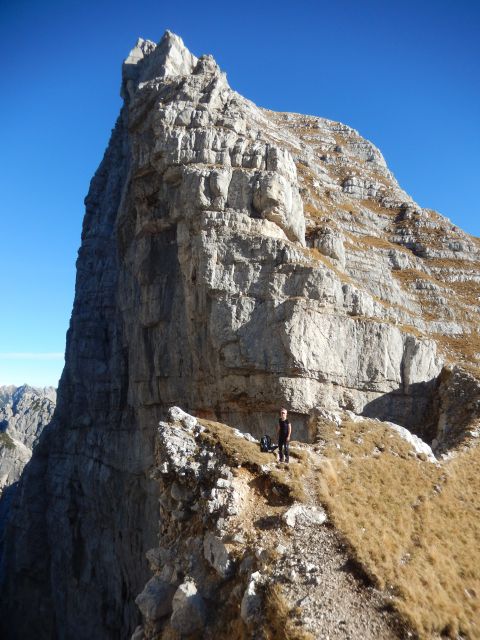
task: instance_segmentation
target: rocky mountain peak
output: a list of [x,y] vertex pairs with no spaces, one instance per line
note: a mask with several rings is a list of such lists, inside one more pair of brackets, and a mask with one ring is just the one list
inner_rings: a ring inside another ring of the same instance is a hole
[[185,47],[182,39],[168,29],[156,46],[152,41],[140,38],[123,63],[122,72],[122,87],[121,94],[124,99],[131,99],[140,84],[157,78],[161,79],[169,77],[187,75],[192,72],[197,62],[197,58]]
[[36,445],[45,426],[51,421],[56,403],[56,390],[52,387],[39,388],[25,384],[18,387],[12,385],[6,386],[0,386],[0,497],[6,488],[15,483],[19,478],[25,465],[32,455],[32,450]]
[[[432,445],[435,456],[476,437],[480,414],[480,336],[478,332],[480,240],[469,237],[435,212],[420,207],[400,188],[377,148],[348,125],[314,116],[273,112],[259,107],[232,90],[211,56],[193,57],[179,37],[167,32],[158,44],[140,39],[123,64],[123,108],[87,197],[74,304],[55,418],[42,436],[23,478],[6,540],[6,578],[2,599],[10,607],[0,629],[14,620],[16,637],[28,638],[41,625],[43,638],[60,637],[118,638],[133,630],[138,614],[131,594],[138,594],[149,576],[144,552],[158,543],[157,504],[162,495],[166,516],[159,536],[168,542],[169,518],[188,518],[188,508],[175,509],[151,477],[159,422],[173,404],[210,423],[223,422],[257,436],[274,431],[278,406],[288,406],[296,439],[310,447],[331,424],[335,451],[344,413],[353,427],[368,418],[368,429],[376,430],[380,419],[408,429]],[[186,565],[168,574],[169,588],[182,588],[178,577]],[[169,491],[180,495],[173,476]],[[23,602],[37,603],[26,612]],[[209,472],[209,455],[202,456]]]

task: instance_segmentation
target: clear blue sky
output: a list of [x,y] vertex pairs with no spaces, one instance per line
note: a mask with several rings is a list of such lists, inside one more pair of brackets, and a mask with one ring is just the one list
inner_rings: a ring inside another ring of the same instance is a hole
[[64,342],[73,300],[76,252],[79,246],[84,199],[90,179],[100,161],[120,107],[119,88],[122,61],[139,36],[158,41],[167,27],[180,35],[194,54],[212,53],[227,75],[232,87],[256,103],[275,110],[315,114],[348,123],[380,148],[402,187],[423,206],[434,208],[473,235],[480,235],[478,208],[480,136],[480,2],[476,0],[389,1],[359,0],[238,2],[119,0],[0,0],[0,51],[3,73],[0,106],[0,180],[2,307],[0,322],[0,383],[56,384],[63,365]]

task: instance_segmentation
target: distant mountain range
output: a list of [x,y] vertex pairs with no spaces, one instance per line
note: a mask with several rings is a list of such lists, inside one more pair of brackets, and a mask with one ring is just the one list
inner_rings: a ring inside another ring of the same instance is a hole
[[0,386],[0,496],[5,488],[18,480],[26,463],[30,460],[33,450],[43,429],[51,420],[56,404],[56,389],[52,387],[37,388],[26,384],[18,387],[12,385]]

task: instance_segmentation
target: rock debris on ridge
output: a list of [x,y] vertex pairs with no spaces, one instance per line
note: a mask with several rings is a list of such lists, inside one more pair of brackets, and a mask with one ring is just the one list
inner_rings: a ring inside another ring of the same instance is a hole
[[[257,469],[236,466],[208,436],[212,424],[199,421],[175,408],[169,413],[169,422],[160,422],[155,475],[161,486],[159,546],[146,553],[154,574],[136,600],[143,614],[143,625],[137,628],[132,639],[169,638],[172,631],[187,628],[201,638],[229,637],[239,631],[236,625],[243,623],[245,636],[260,639],[281,637],[292,638],[307,637],[339,639],[354,638],[398,638],[404,635],[402,628],[386,609],[384,598],[353,575],[345,549],[318,503],[314,473],[305,470],[302,476],[304,502],[290,505],[275,486],[274,463],[271,454],[264,454],[266,464]],[[180,615],[175,608],[174,588],[178,583],[181,593],[191,593],[192,608]],[[270,602],[269,589],[280,586],[285,605],[277,607]],[[290,468],[284,467],[284,475],[303,462],[294,456]],[[322,459],[312,451],[305,449],[313,464]],[[229,427],[217,425],[220,434],[231,432]],[[294,635],[301,629],[310,636]],[[259,446],[248,441],[255,451]]]

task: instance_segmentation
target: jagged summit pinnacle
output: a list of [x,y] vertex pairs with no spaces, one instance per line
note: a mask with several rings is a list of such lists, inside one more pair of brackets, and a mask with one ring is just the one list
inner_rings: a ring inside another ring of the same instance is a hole
[[198,60],[186,47],[179,36],[167,29],[157,45],[152,41],[139,38],[122,65],[122,87],[121,94],[124,99],[130,99],[133,95],[139,82],[145,82],[156,77],[164,77],[188,74],[192,72]]

